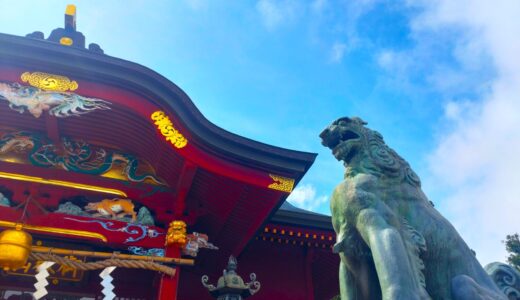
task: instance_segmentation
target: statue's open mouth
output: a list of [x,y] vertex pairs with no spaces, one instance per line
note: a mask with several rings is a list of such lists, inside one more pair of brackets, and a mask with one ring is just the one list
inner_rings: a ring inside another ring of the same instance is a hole
[[319,136],[322,137],[322,143],[323,145],[328,147],[334,151],[334,149],[338,147],[342,142],[345,142],[350,140],[359,139],[359,135],[353,131],[349,130],[345,130],[340,132],[335,132],[325,131]]
[[356,151],[351,151],[357,147],[353,147],[352,142],[359,139],[360,137],[357,133],[351,130],[331,130],[327,129],[320,134],[320,136],[322,139],[322,144],[327,147],[331,149],[334,156],[339,160],[343,160],[348,163],[352,158],[355,154]]

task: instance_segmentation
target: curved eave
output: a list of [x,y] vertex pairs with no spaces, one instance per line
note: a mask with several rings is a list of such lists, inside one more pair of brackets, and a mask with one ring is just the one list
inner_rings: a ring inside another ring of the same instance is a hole
[[299,226],[308,228],[319,229],[329,231],[333,231],[332,221],[330,216],[324,215],[301,209],[295,207],[287,202],[284,202],[282,205],[274,214],[270,219],[269,222],[279,223],[279,224]]
[[242,165],[270,172],[276,172],[290,176],[298,181],[313,163],[317,154],[291,150],[277,147],[258,142],[229,132],[215,125],[207,120],[196,107],[186,93],[173,83],[159,74],[141,65],[102,54],[95,53],[85,50],[64,46],[48,41],[4,34],[0,34],[0,62],[16,66],[26,67],[31,70],[39,70],[94,82],[109,84],[132,92],[149,99],[153,99],[160,105],[168,108],[179,122],[189,133],[192,142],[208,153]]

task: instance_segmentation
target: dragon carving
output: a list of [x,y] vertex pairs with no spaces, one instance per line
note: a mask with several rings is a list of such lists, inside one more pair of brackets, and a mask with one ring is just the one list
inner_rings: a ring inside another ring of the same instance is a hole
[[50,115],[61,118],[63,117],[76,116],[88,113],[94,110],[103,109],[103,110],[110,109],[109,102],[99,99],[84,97],[71,92],[67,92],[45,91],[35,87],[29,86],[23,86],[17,83],[12,83],[0,82],[0,98],[9,102],[9,107],[14,110],[24,114],[26,110],[35,117],[39,118],[44,111],[48,111]]
[[331,200],[332,222],[337,235],[337,241],[332,250],[340,255],[340,291],[342,300],[365,299],[431,299],[460,300],[507,299],[486,273],[469,248],[451,224],[435,210],[421,189],[420,179],[405,160],[386,145],[381,134],[365,127],[367,123],[357,117],[351,118],[344,117],[335,121],[320,134],[323,145],[330,148],[337,159],[344,162],[346,169],[343,181],[335,188]]
[[83,141],[78,141],[63,137],[61,145],[56,145],[52,143],[44,136],[34,133],[20,131],[18,132],[4,134],[0,139],[0,156],[11,152],[20,153],[27,153],[27,158],[32,165],[43,167],[53,167],[63,169],[69,171],[93,175],[102,175],[112,169],[116,164],[124,166],[122,172],[125,177],[130,181],[137,182],[142,182],[146,180],[151,180],[157,184],[164,185],[162,181],[154,175],[149,173],[139,174],[140,162],[135,156],[111,150],[107,150],[99,147],[95,147]]

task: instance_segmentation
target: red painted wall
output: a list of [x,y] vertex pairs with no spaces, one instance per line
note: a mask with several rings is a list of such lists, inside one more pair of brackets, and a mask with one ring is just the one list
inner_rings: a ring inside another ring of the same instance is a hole
[[[306,258],[307,251],[306,247],[282,244],[275,242],[257,240],[250,243],[238,259],[238,272],[247,283],[250,273],[255,273],[262,286],[258,294],[254,295],[249,299],[256,300],[268,299],[273,300],[306,300],[311,299],[328,300],[338,293],[337,266],[334,255],[328,250],[315,249],[314,258],[309,264]],[[210,276],[210,283],[215,285],[225,266],[225,262],[216,270],[208,270],[200,275],[196,268],[186,268],[181,273],[178,300],[208,300],[212,299],[207,291],[201,284],[201,277],[204,273]],[[310,265],[310,274],[323,274],[319,277],[326,278],[325,282],[321,280],[312,282],[313,287],[308,287],[306,273],[306,265]],[[323,260],[321,256],[327,256],[328,259],[332,258],[333,264],[325,264],[315,263]],[[308,291],[313,291],[310,295]]]

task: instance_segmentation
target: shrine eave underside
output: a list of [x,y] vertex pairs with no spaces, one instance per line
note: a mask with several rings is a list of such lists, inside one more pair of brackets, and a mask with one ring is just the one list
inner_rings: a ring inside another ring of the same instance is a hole
[[[211,123],[203,116],[190,99],[179,87],[159,74],[141,65],[87,50],[62,45],[45,40],[0,34],[0,80],[25,85],[29,84],[22,79],[24,72],[42,72],[66,77],[77,82],[79,87],[73,92],[83,96],[112,101],[110,110],[97,110],[79,117],[59,118],[50,117],[47,110],[39,118],[26,112],[21,114],[7,107],[7,102],[1,101],[0,125],[25,130],[39,129],[62,136],[96,142],[101,146],[111,146],[149,161],[172,190],[171,196],[164,192],[163,199],[135,199],[155,211],[159,223],[165,224],[175,217],[186,217],[191,230],[207,233],[222,249],[217,253],[208,255],[208,261],[215,261],[215,255],[225,258],[228,253],[239,254],[250,240],[257,234],[275,213],[314,162],[316,154],[285,149],[261,143],[229,132]],[[180,149],[171,146],[161,135],[150,116],[155,110],[162,111],[171,118],[172,125],[188,139],[187,146]],[[132,199],[132,189],[115,180],[82,174],[74,174],[72,178],[76,181],[99,185],[120,186]],[[37,173],[44,177],[45,169],[2,162],[2,168],[26,174]],[[70,177],[65,170],[53,170],[51,179],[61,180]]]
[[186,129],[190,138],[190,142],[196,144],[202,151],[241,165],[279,174],[294,178],[296,183],[310,167],[314,161],[316,154],[285,149],[265,144],[231,133],[209,122],[199,111],[188,96],[178,86],[154,71],[135,63],[82,49],[74,48],[43,40],[4,34],[0,34],[0,64],[18,67],[33,71],[47,72],[93,83],[101,83],[120,88],[154,102],[172,115],[182,129]]

